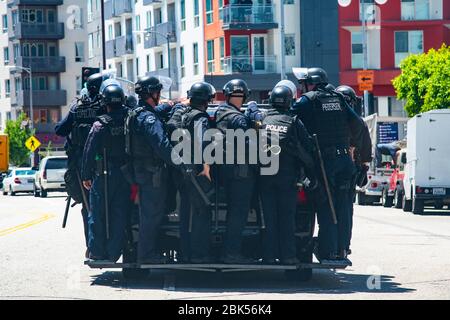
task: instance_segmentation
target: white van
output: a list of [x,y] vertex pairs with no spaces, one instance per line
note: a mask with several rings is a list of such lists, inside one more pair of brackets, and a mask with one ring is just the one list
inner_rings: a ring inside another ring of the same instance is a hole
[[35,181],[34,186],[34,197],[47,197],[48,192],[65,191],[65,186],[64,175],[67,170],[67,156],[50,156],[42,159],[40,164],[39,169],[36,173]]
[[408,121],[407,132],[407,139],[408,143],[407,154],[407,161],[403,183],[404,185],[404,194],[402,207],[405,212],[411,211],[416,214],[423,213],[425,205],[431,205],[440,210],[444,204],[450,204],[450,144],[449,140],[450,134],[450,110],[446,109],[440,109],[427,112],[416,116]]

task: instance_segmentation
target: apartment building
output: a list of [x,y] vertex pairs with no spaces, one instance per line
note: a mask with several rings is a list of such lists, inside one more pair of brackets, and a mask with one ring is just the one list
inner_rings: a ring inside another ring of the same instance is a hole
[[0,0],[0,15],[1,19],[0,24],[0,42],[1,46],[0,51],[0,134],[4,131],[7,119],[11,119],[11,109],[10,98],[11,90],[10,77],[10,73],[8,67],[10,59],[10,54],[8,46],[8,27],[7,4],[7,0]]
[[[68,110],[68,105],[81,89],[81,68],[87,63],[86,8],[86,2],[73,0],[2,0],[2,19],[3,25],[7,24],[7,33],[2,35],[1,42],[4,65],[0,70],[0,77],[2,77],[2,95],[0,101],[3,117],[14,119],[21,111],[30,116],[30,92],[32,92],[33,120],[36,135],[45,147],[50,141],[55,149],[63,146],[64,140],[54,135],[54,126]],[[30,82],[30,70],[33,76]],[[4,8],[6,2],[6,14]]]
[[365,1],[367,9],[365,13],[369,22],[368,31],[368,68],[375,70],[374,85],[370,101],[370,113],[376,112],[383,116],[405,116],[403,109],[404,102],[396,100],[396,94],[391,82],[400,72],[399,66],[401,61],[410,54],[415,54],[425,52],[432,48],[439,48],[443,43],[450,44],[450,0],[388,0],[384,5],[376,5],[373,0],[353,0],[349,6],[339,8],[340,71],[340,79],[341,83],[350,85],[358,90],[357,77],[357,71],[363,67],[363,54],[362,47],[363,37],[361,25],[362,11],[362,1]]

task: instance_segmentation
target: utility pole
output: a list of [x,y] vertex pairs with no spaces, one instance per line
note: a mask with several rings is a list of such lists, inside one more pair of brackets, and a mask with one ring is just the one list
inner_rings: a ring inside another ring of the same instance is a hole
[[[362,6],[362,25],[363,47],[363,70],[367,70],[368,68],[368,57],[367,42],[368,44],[367,37],[367,29],[366,8],[366,4],[365,0],[363,0],[361,4]],[[367,116],[369,115],[369,92],[366,90],[364,90],[364,115]]]
[[284,0],[280,0],[280,47],[281,67],[281,80],[287,79],[286,78],[286,71],[285,50],[285,21],[284,4]]
[[100,0],[101,6],[101,19],[102,39],[102,58],[103,70],[106,70],[106,44],[105,33],[106,35],[105,26],[105,15],[104,4],[104,0]]

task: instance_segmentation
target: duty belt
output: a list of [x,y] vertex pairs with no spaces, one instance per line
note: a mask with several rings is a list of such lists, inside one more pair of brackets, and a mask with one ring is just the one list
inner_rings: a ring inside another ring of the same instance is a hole
[[347,147],[324,147],[322,150],[324,157],[333,157],[338,156],[349,155],[350,153],[349,148]]

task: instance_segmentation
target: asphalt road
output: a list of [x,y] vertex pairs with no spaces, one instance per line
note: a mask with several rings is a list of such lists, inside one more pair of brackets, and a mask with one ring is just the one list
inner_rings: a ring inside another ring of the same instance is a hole
[[124,280],[119,270],[104,270],[90,269],[82,264],[85,249],[79,208],[73,208],[66,230],[61,228],[65,203],[63,194],[55,193],[45,199],[35,198],[29,195],[21,195],[14,197],[0,196],[0,299],[450,299],[450,212],[432,210],[418,216],[395,209],[387,209],[380,206],[362,207],[356,206],[352,261],[354,266],[344,271],[323,270],[315,272],[313,280],[305,283],[293,283],[288,281],[281,272],[260,272],[217,274],[190,272],[153,272],[146,281],[137,282]]

